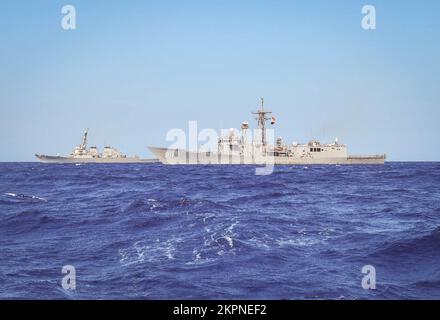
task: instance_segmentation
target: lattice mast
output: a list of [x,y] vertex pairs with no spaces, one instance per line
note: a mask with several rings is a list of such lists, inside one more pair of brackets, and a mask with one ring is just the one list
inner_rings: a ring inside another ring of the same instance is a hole
[[272,119],[272,117],[267,115],[269,115],[273,113],[270,111],[265,111],[264,108],[264,98],[261,98],[261,105],[260,109],[256,112],[251,113],[257,115],[255,119],[257,120],[258,126],[258,127],[261,131],[261,140],[263,151],[265,151],[267,143],[266,138],[266,124],[265,126],[266,121],[268,121]]

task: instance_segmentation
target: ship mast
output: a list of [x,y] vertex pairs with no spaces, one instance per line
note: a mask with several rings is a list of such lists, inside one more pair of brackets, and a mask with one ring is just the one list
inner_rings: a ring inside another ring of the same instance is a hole
[[87,141],[88,129],[88,127],[84,133],[83,137],[83,141],[81,145],[80,144],[80,149],[85,150],[87,146]]
[[262,138],[261,142],[263,147],[263,151],[265,151],[266,145],[267,144],[266,139],[266,133],[265,122],[271,119],[271,117],[266,116],[272,113],[271,111],[265,111],[264,108],[264,98],[261,98],[261,108],[256,112],[251,113],[257,115],[256,118],[258,124],[258,128],[261,129],[262,134],[261,137]]

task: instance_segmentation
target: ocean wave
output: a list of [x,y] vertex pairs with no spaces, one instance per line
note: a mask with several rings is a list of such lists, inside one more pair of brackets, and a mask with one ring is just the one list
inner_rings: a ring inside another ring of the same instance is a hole
[[[440,289],[440,279],[435,279],[431,280],[424,280],[416,282],[413,284],[417,287],[435,289]],[[434,298],[433,296],[432,298]]]
[[183,197],[182,198],[171,200],[160,200],[149,198],[145,200],[137,199],[131,202],[124,210],[125,213],[154,212],[172,212],[178,210],[185,210],[185,212],[195,212],[219,210],[225,210],[231,207],[224,203],[215,202],[209,200],[191,199]]
[[213,224],[204,228],[203,237],[200,244],[196,245],[192,250],[191,260],[187,261],[186,264],[191,265],[193,264],[197,265],[209,263],[211,264],[216,262],[223,258],[223,256],[231,254],[234,255],[241,249],[241,241],[237,239],[237,234],[235,231],[236,226],[239,225],[239,221],[235,220],[228,225],[217,225]]
[[154,241],[147,241],[143,240],[135,242],[133,245],[127,248],[121,248],[117,251],[120,257],[119,262],[124,266],[128,266],[133,264],[137,264],[147,262],[152,263],[163,262],[167,260],[175,260],[176,246],[181,240],[180,238],[173,238],[166,240],[161,240],[157,239]]
[[317,245],[321,245],[325,244],[325,241],[319,239],[311,238],[313,237],[296,236],[298,237],[293,237],[280,239],[276,241],[279,246],[282,247],[292,246],[295,247],[305,247]]
[[127,213],[148,212],[158,210],[162,208],[163,208],[163,206],[159,201],[154,199],[150,199],[142,200],[137,199],[133,201],[123,210],[125,214],[126,213]]
[[416,257],[427,253],[432,254],[440,258],[440,250],[438,250],[440,243],[440,227],[437,227],[432,231],[428,234],[420,237],[416,237],[408,239],[403,240],[399,240],[389,243],[381,245],[382,248],[376,251],[374,255],[400,256],[403,255]]
[[34,195],[29,195],[18,193],[7,192],[3,194],[6,196],[6,197],[15,199],[19,201],[41,201],[45,202],[48,201],[44,198]]
[[70,222],[68,218],[49,214],[45,211],[38,209],[26,209],[15,213],[10,213],[2,216],[0,222],[1,222],[0,226],[4,231],[5,233],[18,234],[22,235],[29,232],[41,230],[47,230],[47,228],[52,228],[56,229],[65,222],[69,222],[66,224],[70,226]]

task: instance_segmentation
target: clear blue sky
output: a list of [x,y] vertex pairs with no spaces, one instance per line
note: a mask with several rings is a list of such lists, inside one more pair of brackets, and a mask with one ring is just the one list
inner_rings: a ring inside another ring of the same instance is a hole
[[[0,161],[32,161],[34,153],[67,154],[79,143],[84,129],[90,127],[90,142],[99,147],[109,143],[127,154],[150,156],[147,145],[167,145],[165,134],[173,127],[186,128],[188,120],[198,120],[201,128],[223,128],[236,127],[244,120],[251,121],[250,112],[256,108],[259,97],[265,97],[268,106],[277,117],[276,134],[288,141],[307,142],[311,137],[331,142],[335,136],[348,145],[350,153],[387,153],[390,160],[440,160],[439,134],[440,130],[440,1],[348,1],[344,0],[274,1],[208,1],[40,1],[5,0],[0,3]],[[77,30],[67,32],[60,27],[61,9],[64,4],[73,4],[77,11]],[[377,30],[367,32],[361,28],[361,9],[364,4],[374,4],[377,11]]]

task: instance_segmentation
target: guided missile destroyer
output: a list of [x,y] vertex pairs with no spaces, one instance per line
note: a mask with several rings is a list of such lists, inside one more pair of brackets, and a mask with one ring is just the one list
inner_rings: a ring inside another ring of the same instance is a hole
[[264,110],[264,100],[261,98],[261,105],[258,111],[253,113],[257,121],[258,126],[252,140],[248,143],[248,133],[249,125],[246,121],[241,124],[241,131],[237,134],[234,129],[230,129],[229,134],[222,136],[218,138],[217,152],[205,151],[191,151],[179,149],[156,147],[148,147],[163,164],[269,164],[292,165],[327,164],[343,165],[360,164],[384,164],[386,154],[366,155],[348,155],[347,146],[339,142],[337,137],[333,143],[323,144],[315,140],[310,141],[306,144],[302,144],[294,142],[289,145],[284,143],[281,137],[276,139],[273,144],[267,144],[266,122],[270,121],[271,125],[275,124],[276,119],[272,116],[272,112]]
[[97,147],[93,147],[87,148],[88,128],[83,135],[82,143],[73,150],[69,156],[56,156],[36,154],[34,155],[41,161],[47,163],[136,163],[155,162],[158,160],[152,159],[141,159],[137,156],[129,157],[110,146],[105,146],[102,153],[99,153]]

